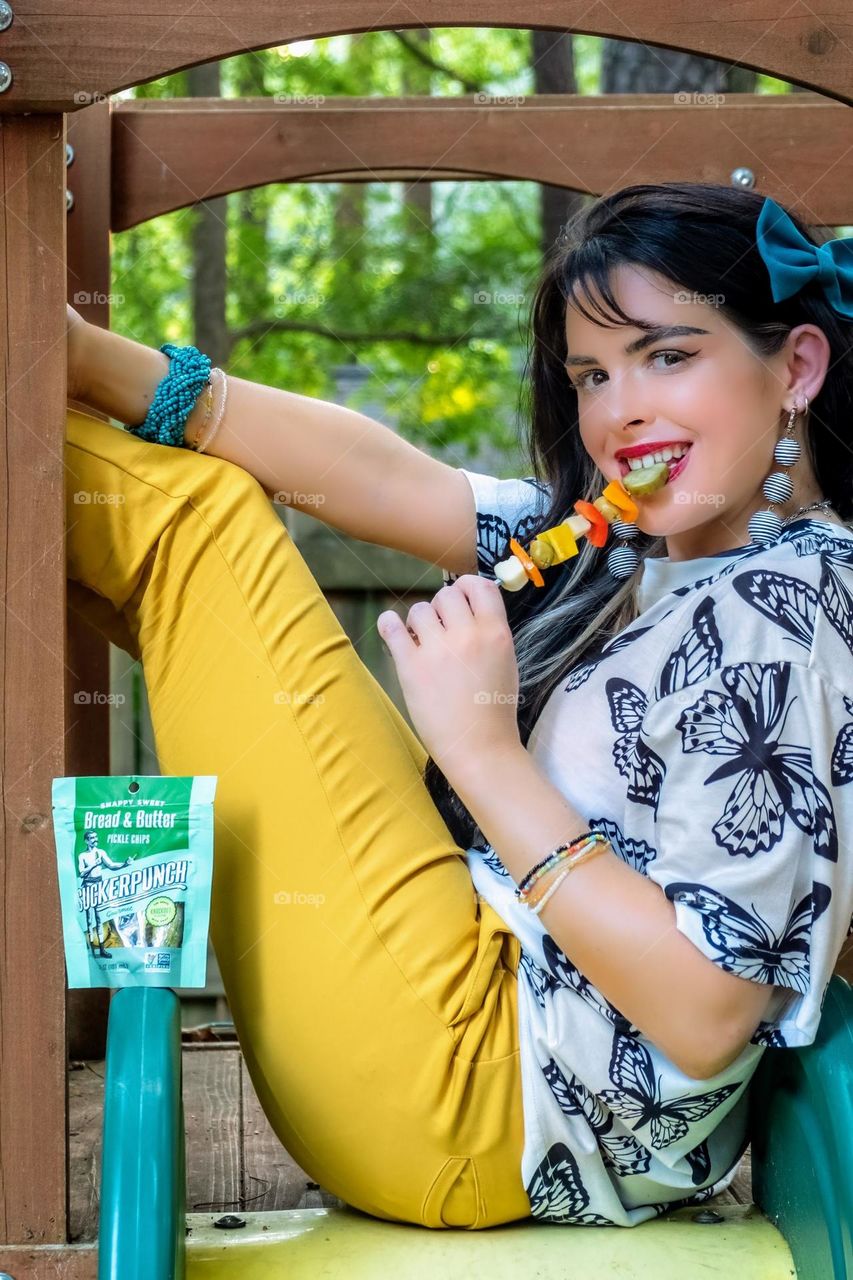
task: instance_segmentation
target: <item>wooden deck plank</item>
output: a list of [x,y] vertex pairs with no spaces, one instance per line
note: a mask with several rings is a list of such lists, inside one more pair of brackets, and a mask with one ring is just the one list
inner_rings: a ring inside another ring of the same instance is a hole
[[69,1239],[70,1243],[89,1242],[97,1240],[102,1144],[104,1078],[105,1061],[97,1060],[72,1060],[69,1071]]
[[[728,1191],[738,1203],[747,1205],[753,1203],[751,1164],[751,1148],[748,1147],[741,1162],[737,1173]],[[715,1203],[717,1199],[723,1200],[723,1196],[715,1197]]]
[[187,1172],[187,1212],[230,1212],[240,1208],[242,1166],[240,1064],[239,1049],[206,1051],[205,1047],[191,1046],[183,1051],[183,1092],[186,1132]]

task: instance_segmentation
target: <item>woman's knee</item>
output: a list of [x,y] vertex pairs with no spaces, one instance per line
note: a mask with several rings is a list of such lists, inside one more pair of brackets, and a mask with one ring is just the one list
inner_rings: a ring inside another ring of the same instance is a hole
[[252,530],[274,518],[277,528],[285,528],[260,482],[242,467],[227,460],[188,449],[144,441],[125,430],[70,409],[67,420],[66,479],[67,522],[70,529],[81,521],[98,533],[98,541],[114,536],[128,543],[158,539],[169,525],[189,505],[199,518],[199,528],[206,526],[207,534],[224,525],[253,537]]

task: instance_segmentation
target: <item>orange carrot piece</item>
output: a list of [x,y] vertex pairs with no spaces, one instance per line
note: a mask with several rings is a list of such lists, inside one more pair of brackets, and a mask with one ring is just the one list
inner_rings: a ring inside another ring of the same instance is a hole
[[544,587],[544,579],[538,567],[521,545],[516,539],[511,538],[509,544],[512,551],[519,560],[528,576],[534,583],[538,587]]

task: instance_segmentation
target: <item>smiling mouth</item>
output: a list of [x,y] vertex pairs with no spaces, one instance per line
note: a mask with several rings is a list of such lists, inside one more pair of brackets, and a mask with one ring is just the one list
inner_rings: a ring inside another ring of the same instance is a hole
[[[666,464],[667,465],[670,479],[675,470],[687,459],[692,448],[692,444],[689,444],[684,454],[679,457],[674,457],[668,460]],[[632,470],[626,458],[619,458],[620,472],[622,477],[626,476]],[[649,466],[656,465],[653,460],[653,455],[650,453],[641,458],[644,466]]]

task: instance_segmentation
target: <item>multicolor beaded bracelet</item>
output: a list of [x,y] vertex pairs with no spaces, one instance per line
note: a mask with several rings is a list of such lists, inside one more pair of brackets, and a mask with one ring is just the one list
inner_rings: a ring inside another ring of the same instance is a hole
[[604,852],[609,848],[609,843],[605,842],[591,842],[577,854],[568,860],[569,864],[560,873],[539,899],[532,903],[530,901],[526,904],[533,914],[539,914],[563,880],[581,863]]
[[589,847],[608,843],[603,833],[586,831],[566,844],[559,845],[550,854],[527,873],[515,889],[515,897],[526,906],[528,902],[530,891],[536,883],[554,867],[562,861],[571,859],[583,852]]
[[517,898],[532,883],[537,874],[553,859],[564,850],[569,850],[574,846],[589,838],[590,832],[584,831],[569,842],[559,845],[543,859],[532,867],[519,883],[516,892]]
[[587,830],[567,842],[556,847],[543,859],[532,867],[519,883],[515,891],[517,898],[523,899],[532,886],[547,870],[565,857],[571,856],[574,850],[591,841],[603,841],[606,837],[601,833]]
[[166,342],[158,349],[170,357],[169,371],[157,386],[153,399],[143,422],[125,426],[128,431],[148,441],[177,446],[183,445],[185,423],[210,375],[211,359],[192,345],[181,347]]

